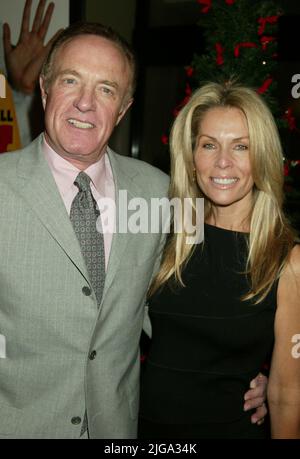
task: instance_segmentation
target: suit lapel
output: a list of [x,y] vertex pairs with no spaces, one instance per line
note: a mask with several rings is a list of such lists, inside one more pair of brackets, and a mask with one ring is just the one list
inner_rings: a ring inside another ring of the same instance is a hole
[[[128,199],[139,196],[140,189],[133,180],[134,175],[132,175],[130,170],[124,169],[120,164],[120,162],[114,153],[108,148],[108,154],[113,174],[115,186],[116,210],[116,229],[119,225],[119,190],[126,190]],[[120,233],[117,229],[116,232],[113,236],[109,260],[104,289],[103,298],[104,299],[106,293],[113,281],[116,275],[116,273],[122,261],[126,247],[130,238],[130,234],[126,233]]]
[[[51,172],[42,152],[42,136],[40,136],[21,153],[18,168],[18,175],[22,185],[22,196],[37,216],[49,233],[56,241],[89,283],[88,275],[82,253],[64,204]],[[128,169],[123,167],[115,154],[108,148],[108,154],[112,169],[115,184],[116,206],[116,217],[117,229],[119,222],[119,214],[118,210],[119,202],[119,190],[126,190],[128,199],[139,196],[140,188],[133,180],[134,174]],[[117,231],[113,236],[102,301],[105,299],[105,295],[112,283],[115,277],[130,238],[130,234],[126,233],[121,233]]]
[[84,276],[89,283],[88,276],[78,241],[75,234],[64,204],[51,172],[42,152],[41,142],[43,137],[41,136],[22,152],[18,166],[18,176],[23,181],[22,196],[35,213],[44,226]]

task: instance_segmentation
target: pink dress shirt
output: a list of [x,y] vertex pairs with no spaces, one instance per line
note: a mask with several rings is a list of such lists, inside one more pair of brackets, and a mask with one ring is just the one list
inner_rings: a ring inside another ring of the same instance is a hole
[[[68,161],[63,158],[51,148],[44,137],[43,144],[43,151],[67,211],[69,215],[72,202],[78,191],[78,189],[74,182],[77,176],[81,171]],[[95,163],[90,166],[84,171],[91,179],[91,191],[96,202],[103,198],[109,198],[115,201],[115,186],[110,162],[107,154],[105,154]],[[105,266],[107,270],[113,234],[114,233],[105,231],[104,232]],[[114,208],[111,208],[109,216],[106,212],[106,218],[109,217],[114,224],[116,216],[112,214]],[[101,214],[102,227],[104,222]]]

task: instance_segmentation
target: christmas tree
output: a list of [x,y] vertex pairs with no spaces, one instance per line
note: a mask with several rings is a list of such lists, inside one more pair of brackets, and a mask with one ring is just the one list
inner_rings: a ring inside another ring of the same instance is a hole
[[[251,87],[264,97],[276,120],[282,139],[285,131],[296,129],[295,119],[289,106],[283,113],[278,101],[276,75],[278,64],[277,46],[278,42],[278,27],[279,19],[283,12],[280,2],[271,0],[194,0],[199,3],[200,13],[199,25],[204,35],[205,45],[204,53],[200,55],[195,55],[190,65],[186,68],[187,80],[184,98],[173,111],[175,116],[188,100],[193,90],[197,88],[207,81],[218,81],[223,82],[230,79],[235,79],[240,83]],[[300,215],[298,209],[300,202],[300,190],[299,181],[300,161],[291,161],[285,157],[285,166],[287,206],[293,201],[292,217],[296,225],[300,227]],[[167,144],[167,137],[163,136],[163,141]]]
[[201,55],[195,55],[190,67],[186,70],[190,80],[189,86],[193,89],[206,81],[225,81],[231,78],[235,78],[242,84],[252,87],[263,96],[277,119],[279,126],[285,126],[286,122],[281,116],[276,97],[277,84],[274,76],[277,66],[277,46],[278,20],[282,12],[277,3],[271,0],[197,0],[200,6],[200,19],[199,24],[203,32],[205,40],[205,52]]

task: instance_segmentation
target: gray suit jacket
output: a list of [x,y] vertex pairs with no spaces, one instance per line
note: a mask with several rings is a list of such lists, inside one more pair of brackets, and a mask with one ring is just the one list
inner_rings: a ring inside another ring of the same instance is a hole
[[[83,288],[90,283],[78,242],[53,177],[41,151],[41,136],[23,151],[1,155],[0,162],[0,329],[2,348],[0,363],[0,438],[80,438],[81,421],[87,409],[90,438],[135,438],[139,397],[139,340],[144,318],[145,295],[153,274],[158,266],[158,260],[163,241],[162,234],[114,234],[102,302],[98,310],[95,295],[85,296]],[[162,197],[166,195],[168,184],[167,176],[144,162],[120,156],[109,150],[109,156],[117,190],[128,190],[128,199],[138,196],[149,202],[150,197]],[[3,350],[3,339],[7,346]]]

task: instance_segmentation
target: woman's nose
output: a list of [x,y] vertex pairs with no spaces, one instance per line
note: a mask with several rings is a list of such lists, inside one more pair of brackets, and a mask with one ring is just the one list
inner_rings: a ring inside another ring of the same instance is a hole
[[231,167],[232,163],[232,159],[229,151],[225,148],[221,148],[219,152],[218,153],[215,164],[218,167],[223,169],[229,167]]

